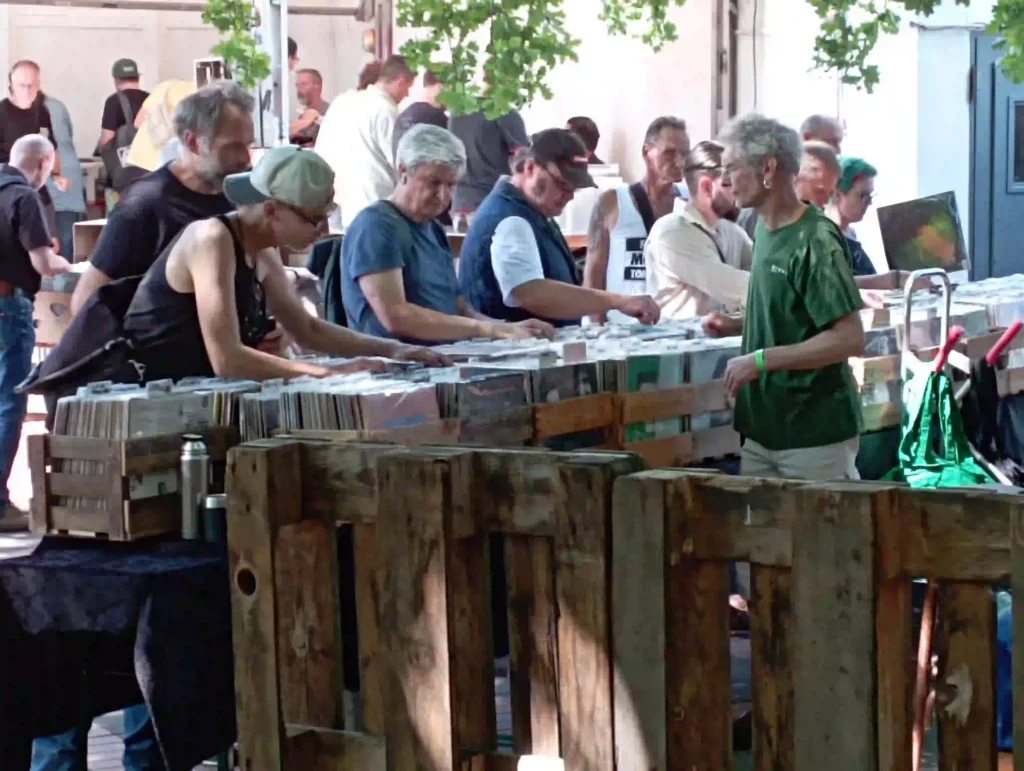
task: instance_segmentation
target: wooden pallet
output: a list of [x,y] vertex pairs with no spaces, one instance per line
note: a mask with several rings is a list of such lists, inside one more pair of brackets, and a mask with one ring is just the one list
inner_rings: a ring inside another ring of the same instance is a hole
[[[521,755],[542,755],[560,769],[613,769],[613,686],[609,632],[608,548],[612,484],[617,477],[640,469],[639,459],[622,453],[553,453],[534,450],[479,450],[463,447],[406,448],[379,444],[310,442],[280,438],[242,445],[231,452],[228,465],[229,545],[241,768],[259,771],[286,769],[514,769]],[[488,555],[489,534],[506,534],[514,754],[497,753]],[[335,540],[338,526],[352,527],[362,720],[346,725],[340,688],[342,653],[338,614],[349,599],[340,595]]]
[[[181,532],[181,504],[178,492],[159,493],[141,498],[131,496],[132,478],[164,472],[173,472],[180,468],[182,434],[121,440],[111,440],[42,434],[27,438],[33,494],[30,510],[30,528],[37,534],[83,536],[120,541],[130,541],[166,533]],[[238,443],[237,428],[214,428],[203,432],[214,467],[214,481],[223,476],[223,465],[229,448]],[[54,470],[57,461],[88,461],[87,470]],[[67,498],[83,499],[75,507],[68,505]]]
[[615,435],[618,419],[618,408],[615,394],[603,392],[591,395],[572,398],[556,402],[534,404],[533,409],[533,420],[534,424],[533,443],[541,447],[545,441],[576,433],[600,429],[605,432],[606,439],[601,448],[617,448],[617,444]]

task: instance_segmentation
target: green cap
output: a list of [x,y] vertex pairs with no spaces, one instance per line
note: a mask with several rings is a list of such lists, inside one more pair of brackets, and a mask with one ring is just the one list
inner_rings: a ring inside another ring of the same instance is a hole
[[268,149],[252,171],[227,176],[224,182],[224,191],[227,198],[236,205],[250,205],[272,200],[302,209],[319,209],[327,206],[334,197],[334,172],[324,159],[312,150],[306,150],[293,145]]
[[138,66],[135,61],[127,58],[123,58],[116,61],[112,68],[112,76],[116,79],[128,80],[137,79],[140,77]]

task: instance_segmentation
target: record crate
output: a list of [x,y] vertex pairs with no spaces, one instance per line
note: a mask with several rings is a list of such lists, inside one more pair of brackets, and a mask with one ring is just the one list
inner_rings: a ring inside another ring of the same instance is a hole
[[[31,436],[27,438],[32,487],[29,527],[36,534],[91,537],[116,541],[133,541],[151,536],[181,532],[180,455],[184,433],[119,440],[44,434]],[[231,427],[215,427],[200,432],[206,442],[211,461],[211,493],[222,490],[227,451],[238,443],[238,430]]]
[[691,417],[731,409],[723,379],[617,395],[618,446],[626,451],[638,453],[651,467],[677,467],[740,454],[740,438],[730,422],[726,425],[695,431],[689,430],[675,435],[632,442],[626,442],[625,432],[628,425],[678,417]]

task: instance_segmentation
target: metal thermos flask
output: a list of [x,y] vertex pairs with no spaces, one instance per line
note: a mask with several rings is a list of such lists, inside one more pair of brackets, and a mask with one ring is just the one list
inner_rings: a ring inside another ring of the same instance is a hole
[[182,538],[193,540],[203,539],[201,510],[205,503],[205,499],[209,491],[210,477],[210,460],[207,447],[201,435],[184,434],[180,463],[181,468]]

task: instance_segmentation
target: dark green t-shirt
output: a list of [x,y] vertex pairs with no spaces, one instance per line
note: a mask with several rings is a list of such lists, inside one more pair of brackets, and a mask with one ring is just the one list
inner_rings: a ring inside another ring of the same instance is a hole
[[[771,232],[760,221],[757,226],[743,335],[743,353],[802,342],[829,328],[839,318],[864,307],[852,274],[851,259],[845,239],[836,226],[819,210],[810,205],[795,223]],[[848,363],[842,362],[817,370],[767,372],[740,389],[735,410],[735,429],[772,451],[823,446],[851,439],[860,433],[861,419],[858,393]]]

